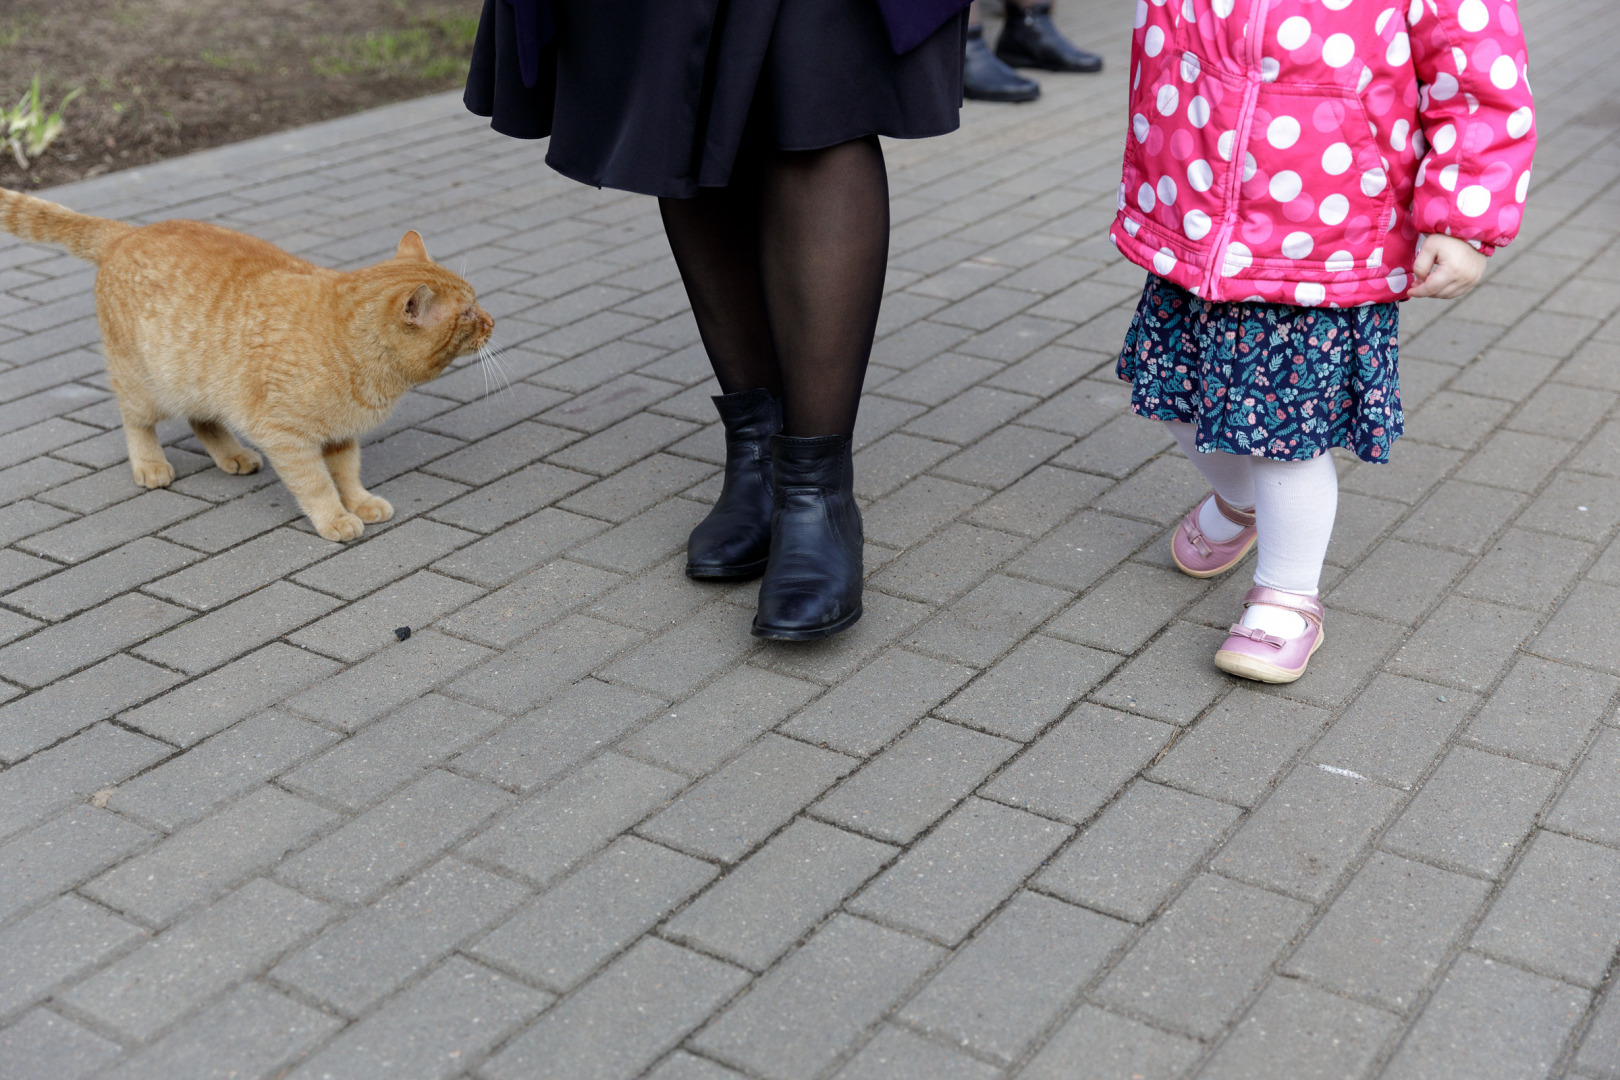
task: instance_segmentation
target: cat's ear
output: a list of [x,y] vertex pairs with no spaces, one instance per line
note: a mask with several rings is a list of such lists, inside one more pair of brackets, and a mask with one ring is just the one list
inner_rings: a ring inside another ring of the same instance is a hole
[[402,314],[405,322],[424,328],[436,325],[442,321],[443,313],[436,309],[437,295],[430,286],[424,284],[417,287],[405,301]]
[[422,236],[416,230],[410,230],[405,233],[396,250],[396,258],[406,258],[430,261]]

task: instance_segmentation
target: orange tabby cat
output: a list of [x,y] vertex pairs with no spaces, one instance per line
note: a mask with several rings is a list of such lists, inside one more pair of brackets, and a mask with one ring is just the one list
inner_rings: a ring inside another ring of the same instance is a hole
[[341,542],[361,536],[364,522],[387,521],[393,506],[362,488],[357,437],[381,423],[405,391],[440,374],[452,360],[484,347],[494,326],[466,280],[430,260],[419,233],[407,231],[391,260],[355,272],[340,272],[313,265],[257,238],[205,223],[170,221],[143,227],[79,214],[50,202],[0,188],[0,227],[29,241],[55,243],[100,266],[94,290],[110,379],[119,402],[135,481],[148,489],[167,486],[175,476],[153,429],[163,419],[183,415],[216,464],[227,473],[253,473],[262,459],[237,441],[233,428],[262,450],[322,537]]

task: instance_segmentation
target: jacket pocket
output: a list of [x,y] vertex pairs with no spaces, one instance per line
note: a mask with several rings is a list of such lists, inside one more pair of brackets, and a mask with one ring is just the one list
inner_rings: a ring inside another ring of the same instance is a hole
[[1256,266],[1285,272],[1289,280],[1317,280],[1352,271],[1370,277],[1382,262],[1384,239],[1394,220],[1394,204],[1388,167],[1376,144],[1369,115],[1353,91],[1333,86],[1293,86],[1284,84],[1265,87],[1258,102],[1250,139],[1237,236],[1254,252]]

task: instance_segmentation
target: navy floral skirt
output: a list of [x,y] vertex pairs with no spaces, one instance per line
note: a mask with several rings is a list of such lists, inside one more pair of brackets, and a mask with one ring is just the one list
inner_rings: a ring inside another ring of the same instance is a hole
[[1308,460],[1336,446],[1350,448],[1364,461],[1384,463],[1403,426],[1396,366],[1398,350],[1398,307],[1391,302],[1337,310],[1258,302],[1207,302],[1156,276],[1150,274],[1118,362],[1118,377],[1132,384],[1131,408],[1140,416],[1195,424],[1197,449],[1285,460]]

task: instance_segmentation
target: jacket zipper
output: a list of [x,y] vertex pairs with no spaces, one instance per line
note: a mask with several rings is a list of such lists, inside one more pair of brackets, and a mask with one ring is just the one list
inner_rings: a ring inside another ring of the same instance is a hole
[[1216,298],[1216,285],[1221,277],[1227,253],[1236,225],[1237,212],[1254,115],[1262,82],[1261,63],[1268,5],[1267,0],[1251,0],[1244,54],[1248,80],[1234,136],[1222,225],[1207,273],[1203,297],[1213,302]]

